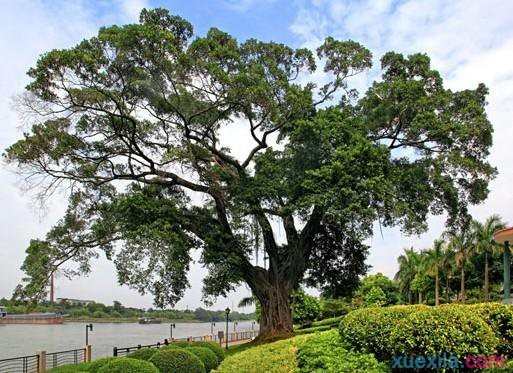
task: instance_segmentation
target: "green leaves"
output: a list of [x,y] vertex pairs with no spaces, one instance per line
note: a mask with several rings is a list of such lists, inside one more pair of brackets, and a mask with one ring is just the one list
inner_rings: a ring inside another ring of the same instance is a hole
[[[428,214],[449,213],[451,225],[467,214],[468,205],[484,201],[495,170],[487,160],[493,132],[485,111],[487,87],[455,92],[444,88],[440,74],[431,67],[429,58],[422,54],[407,56],[391,52],[382,57],[383,76],[360,98],[347,79],[371,67],[371,52],[355,41],[340,41],[329,36],[317,50],[317,57],[330,79],[321,87],[316,87],[316,61],[311,50],[252,39],[241,42],[215,27],[193,40],[192,24],[164,9],[142,10],[139,24],[103,27],[97,35],[69,48],[43,54],[28,74],[32,78],[23,101],[25,108],[39,120],[24,137],[6,150],[5,160],[22,168],[30,182],[40,186],[43,198],[61,184],[72,185],[74,191],[67,214],[44,241],[69,260],[78,260],[81,272],[87,272],[98,247],[116,262],[120,282],[154,294],[158,305],[175,303],[185,288],[191,248],[202,249],[201,259],[210,271],[204,288],[207,295],[223,295],[235,285],[245,281],[256,295],[268,294],[265,288],[283,282],[286,293],[297,286],[308,273],[308,281],[333,293],[344,293],[354,287],[358,274],[364,272],[365,241],[377,220],[382,226],[399,226],[409,233],[424,232]],[[270,263],[268,269],[251,263],[250,256],[254,249],[247,227],[254,221]],[[238,159],[221,136],[233,132],[245,128],[245,154]],[[284,226],[287,243],[276,242],[272,220]],[[346,96],[338,106],[331,99],[342,94]]]

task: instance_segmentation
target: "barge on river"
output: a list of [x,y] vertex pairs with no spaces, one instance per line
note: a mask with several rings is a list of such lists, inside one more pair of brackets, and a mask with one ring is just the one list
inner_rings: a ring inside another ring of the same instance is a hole
[[15,324],[42,324],[46,325],[51,324],[63,324],[64,318],[62,314],[52,313],[41,313],[19,314],[8,314],[4,309],[0,307],[0,325]]

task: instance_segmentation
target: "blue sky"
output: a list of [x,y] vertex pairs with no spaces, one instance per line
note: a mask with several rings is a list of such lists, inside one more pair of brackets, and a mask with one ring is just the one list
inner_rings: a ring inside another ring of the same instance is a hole
[[[92,1],[80,0],[57,1],[43,0],[1,1],[0,40],[0,146],[2,150],[18,138],[23,130],[20,119],[12,106],[12,97],[21,92],[28,81],[24,73],[44,51],[71,46],[84,38],[92,36],[101,25],[135,22],[142,7],[163,6],[193,23],[197,35],[202,35],[211,27],[217,27],[242,40],[253,38],[283,42],[295,47],[316,48],[326,36],[359,41],[373,51],[375,68],[351,82],[361,91],[379,76],[379,57],[389,49],[404,53],[425,52],[431,56],[434,67],[440,71],[447,86],[453,89],[473,88],[482,81],[490,88],[487,111],[495,128],[494,143],[490,160],[499,170],[499,177],[490,185],[491,193],[486,203],[471,209],[476,218],[482,219],[497,212],[513,225],[513,196],[510,182],[513,178],[513,125],[513,14],[513,2],[500,0],[414,0],[406,1],[372,0],[349,1],[339,0],[213,0],[209,1],[103,0]],[[64,196],[56,196],[42,209],[34,205],[30,193],[20,190],[17,176],[5,168],[0,169],[0,297],[9,295],[22,276],[19,268],[23,260],[23,253],[31,237],[42,237],[61,215],[65,206]],[[102,258],[91,277],[72,280],[58,279],[57,296],[80,298],[94,298],[109,304],[115,299],[134,306],[151,306],[151,298],[117,285],[111,264]],[[396,269],[396,259],[404,247],[427,248],[443,229],[443,217],[429,217],[430,230],[418,238],[403,236],[397,229],[375,230],[375,236],[367,242],[372,246],[369,260],[374,272],[380,271],[392,277]],[[200,307],[201,280],[206,272],[196,264],[190,274],[192,287],[177,307]],[[248,291],[242,288],[228,300],[220,299],[215,307],[233,306]],[[236,132],[227,140],[242,148]],[[327,77],[320,70],[313,78],[320,83]]]

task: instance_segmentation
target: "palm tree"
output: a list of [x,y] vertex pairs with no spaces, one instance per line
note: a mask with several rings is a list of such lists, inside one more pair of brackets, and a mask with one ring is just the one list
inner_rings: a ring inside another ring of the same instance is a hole
[[439,306],[439,291],[440,287],[439,278],[439,272],[443,265],[444,259],[444,249],[443,251],[444,241],[439,239],[434,241],[433,248],[429,250],[425,251],[425,260],[424,262],[426,273],[427,274],[435,277],[435,306]]
[[460,300],[464,303],[466,299],[465,290],[465,269],[466,265],[470,262],[470,258],[474,251],[474,248],[472,244],[470,232],[466,227],[458,232],[446,232],[446,235],[449,239],[449,244],[455,252],[455,261],[456,265],[460,271]]
[[475,248],[477,253],[484,254],[485,258],[484,279],[484,284],[483,288],[485,301],[489,301],[489,269],[488,256],[493,250],[492,240],[493,238],[493,233],[498,230],[505,228],[505,224],[499,215],[492,215],[483,223],[473,220],[471,224],[472,236]]
[[450,301],[450,288],[449,281],[452,276],[454,268],[455,257],[455,253],[451,245],[447,244],[443,246],[443,257],[441,265],[441,269],[445,276],[445,292],[446,302],[449,303]]
[[411,285],[417,273],[420,260],[419,254],[412,249],[405,249],[403,254],[399,256],[398,261],[399,265],[399,269],[394,278],[395,280],[399,282],[400,292],[408,295],[408,302],[411,304],[413,300],[412,297],[412,290]]

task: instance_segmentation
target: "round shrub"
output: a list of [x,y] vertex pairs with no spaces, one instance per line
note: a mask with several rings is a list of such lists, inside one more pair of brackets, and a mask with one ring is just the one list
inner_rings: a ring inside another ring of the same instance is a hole
[[355,351],[374,353],[378,358],[387,360],[396,355],[422,355],[427,356],[441,354],[445,352],[461,357],[467,354],[491,354],[495,352],[499,342],[490,326],[476,313],[457,305],[444,307],[412,306],[401,306],[382,308],[372,308],[356,310],[348,314],[342,321],[339,328],[340,335],[346,344]]
[[147,348],[143,348],[138,350],[137,350],[127,355],[126,357],[134,359],[144,360],[146,361],[150,359],[156,351],[155,349]]
[[339,332],[342,338],[348,347],[356,351],[367,352],[371,352],[380,357],[389,357],[390,339],[392,331],[396,328],[399,321],[411,313],[428,306],[394,306],[384,308],[378,307],[364,308],[358,309],[347,314],[342,320],[339,325]]
[[153,355],[149,361],[158,368],[161,373],[205,373],[205,368],[200,359],[191,352],[185,349],[177,348],[164,348],[166,349],[161,349]]
[[200,359],[204,365],[207,372],[209,372],[217,367],[219,364],[217,357],[214,352],[210,349],[205,347],[192,346],[185,348],[190,351]]
[[480,303],[468,306],[473,312],[477,312],[492,328],[496,336],[499,340],[499,344],[497,348],[498,353],[513,357],[513,306],[500,303]]
[[98,370],[98,373],[159,373],[158,369],[152,364],[146,361],[124,357],[112,360]]
[[218,343],[205,341],[199,341],[197,342],[193,342],[192,344],[193,346],[210,348],[209,349],[217,356],[218,363],[221,363],[225,357],[225,352],[223,349]]
[[106,358],[102,358],[95,360],[93,360],[90,364],[88,368],[88,372],[95,373],[97,373],[101,367],[102,367],[107,364],[111,361],[118,358],[112,357],[104,357]]

